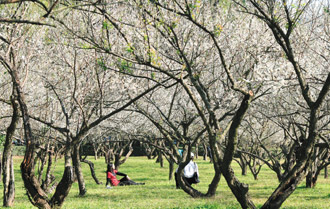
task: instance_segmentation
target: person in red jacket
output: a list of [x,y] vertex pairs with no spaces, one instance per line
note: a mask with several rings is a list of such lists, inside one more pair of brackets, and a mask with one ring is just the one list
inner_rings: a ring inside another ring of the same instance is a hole
[[[122,173],[116,170],[114,164],[110,163],[109,165],[108,163],[107,176],[107,180],[106,187],[110,182],[112,186],[117,186],[134,185],[143,185],[146,183],[137,183],[130,179],[127,174]],[[124,176],[123,178],[119,180],[117,179],[117,175]]]

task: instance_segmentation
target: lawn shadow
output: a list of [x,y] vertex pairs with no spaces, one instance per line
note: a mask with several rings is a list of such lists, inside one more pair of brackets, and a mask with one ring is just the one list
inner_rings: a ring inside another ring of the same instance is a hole
[[330,193],[328,194],[323,196],[317,195],[307,197],[306,200],[314,200],[321,199],[319,200],[328,199],[330,198]]

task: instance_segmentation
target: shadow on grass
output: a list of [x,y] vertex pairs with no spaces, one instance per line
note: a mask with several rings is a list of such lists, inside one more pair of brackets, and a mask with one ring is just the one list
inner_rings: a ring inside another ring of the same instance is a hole
[[109,200],[110,196],[111,195],[106,194],[102,195],[98,194],[89,194],[82,196],[81,197],[78,193],[77,195],[75,195],[72,197],[79,199],[86,199],[86,200],[90,199],[91,201],[93,200],[97,200],[95,199],[99,200],[103,199],[105,200]]
[[329,194],[322,196],[318,195],[306,197],[305,199],[308,200],[312,200],[310,201],[321,199],[319,200],[328,199],[330,198],[330,194]]
[[308,188],[305,186],[299,186],[295,189],[297,190],[301,190],[310,189],[312,188]]
[[[204,205],[199,206],[193,208],[195,209],[217,209],[224,208],[217,204],[206,204]],[[190,209],[190,207],[175,207],[172,209]],[[224,207],[227,209],[238,209],[235,207]]]
[[147,178],[135,178],[134,181],[140,181],[138,182],[143,181],[147,181],[151,179]]

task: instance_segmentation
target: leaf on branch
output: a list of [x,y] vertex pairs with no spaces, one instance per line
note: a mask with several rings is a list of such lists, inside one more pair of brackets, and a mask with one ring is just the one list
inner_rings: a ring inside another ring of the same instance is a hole
[[125,61],[127,60],[118,59],[118,67],[120,71],[120,72],[125,73],[133,74],[132,65],[132,63]]
[[214,29],[214,34],[216,37],[220,36],[220,35],[223,30],[223,26],[221,24],[217,24]]
[[105,63],[103,59],[104,58],[97,58],[97,63],[105,72],[107,69],[106,64]]

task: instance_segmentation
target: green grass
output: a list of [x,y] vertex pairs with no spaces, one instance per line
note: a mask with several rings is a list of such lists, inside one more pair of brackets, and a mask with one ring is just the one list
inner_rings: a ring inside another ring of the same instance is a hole
[[[224,178],[222,177],[215,197],[204,199],[194,199],[181,190],[175,189],[175,180],[168,181],[168,166],[166,163],[163,169],[153,160],[149,160],[145,157],[130,157],[126,163],[120,169],[120,171],[128,174],[131,178],[137,182],[146,182],[145,186],[138,186],[116,187],[112,189],[106,189],[104,184],[106,175],[105,174],[106,167],[103,159],[95,160],[91,157],[88,159],[94,162],[97,176],[103,184],[97,186],[90,175],[88,164],[83,164],[83,169],[87,190],[87,194],[83,197],[79,197],[78,185],[75,183],[72,188],[69,195],[66,199],[63,208],[73,209],[126,208],[189,208],[210,209],[221,208],[225,209],[234,208],[241,208],[226,185]],[[282,208],[318,208],[330,208],[330,184],[329,179],[324,179],[322,173],[315,189],[306,189],[303,182],[283,205]],[[264,167],[259,176],[259,180],[255,181],[251,174],[244,176],[240,175],[240,168],[234,163],[234,168],[237,176],[241,181],[250,184],[250,194],[255,204],[259,207],[266,201],[278,184],[275,173]],[[14,208],[34,208],[28,200],[20,175],[19,165],[23,158],[15,157],[16,195]],[[212,165],[208,162],[198,159],[197,162],[199,167],[201,184],[193,186],[202,192],[206,192],[213,175]],[[56,176],[58,180],[62,174],[63,163],[59,163],[56,167]],[[3,189],[2,183],[0,185],[1,192]],[[0,197],[2,198],[2,191]]]

